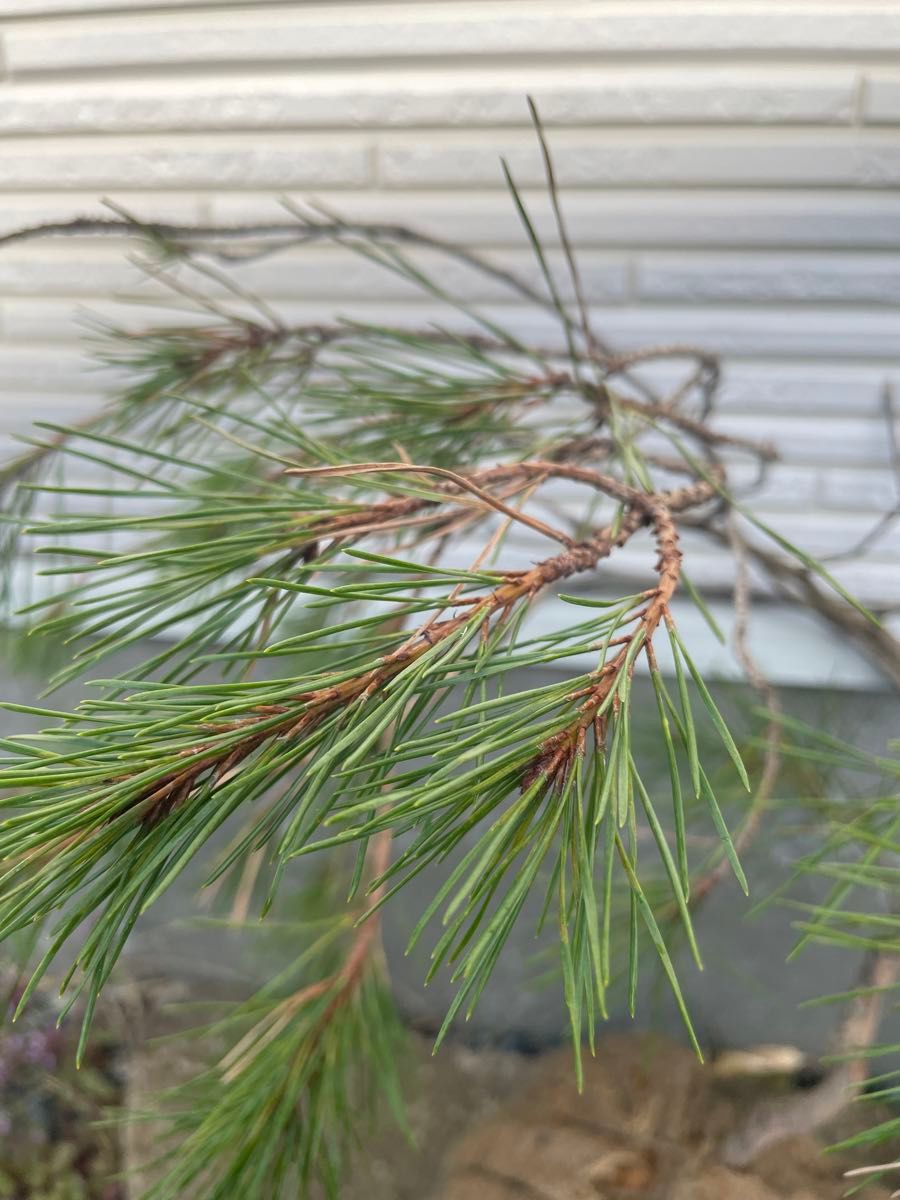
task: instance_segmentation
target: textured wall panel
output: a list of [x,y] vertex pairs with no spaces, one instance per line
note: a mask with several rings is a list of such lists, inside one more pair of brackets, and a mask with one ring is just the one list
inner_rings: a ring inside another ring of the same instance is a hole
[[222,4],[214,16],[209,11],[136,14],[134,19],[120,16],[39,29],[26,25],[10,28],[7,37],[9,70],[16,72],[122,67],[296,61],[364,60],[382,57],[410,59],[453,56],[568,55],[638,56],[665,54],[695,56],[728,54],[887,55],[900,49],[900,12],[893,3],[751,3],[729,0],[729,4],[634,0],[592,3],[433,2],[427,3],[269,6],[263,2],[238,11]]
[[[83,81],[73,97],[71,84],[23,84],[0,110],[0,133],[117,132],[150,131],[432,126],[461,127],[528,125],[528,113],[521,94],[521,68],[496,67],[493,71],[437,67],[427,70],[354,72],[347,74],[251,74],[236,78],[216,78]],[[570,125],[665,123],[848,123],[854,111],[856,79],[852,69],[819,69],[798,80],[793,69],[699,69],[694,72],[648,67],[634,69],[536,68],[529,73],[529,88],[547,124]]]

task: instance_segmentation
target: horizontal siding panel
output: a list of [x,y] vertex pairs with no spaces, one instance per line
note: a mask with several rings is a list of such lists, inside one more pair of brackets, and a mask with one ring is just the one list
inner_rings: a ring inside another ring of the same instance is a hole
[[848,306],[844,309],[793,309],[777,306],[758,308],[688,306],[668,307],[650,305],[626,309],[596,311],[596,326],[620,349],[632,349],[671,342],[696,344],[723,356],[774,358],[845,358],[858,360],[895,359],[900,351],[900,312],[892,310],[871,311]]
[[[102,202],[97,191],[77,192],[0,192],[0,236],[43,222],[66,222],[76,217],[109,218],[114,215]],[[145,215],[152,213],[152,220],[193,224],[208,218],[207,208],[201,197],[184,193],[157,191],[149,195],[142,193],[135,195],[122,191],[117,193],[128,210],[140,215],[143,203],[151,207],[143,211]],[[51,244],[60,245],[60,241],[44,241],[45,248]],[[4,247],[0,254],[12,253],[11,247]]]
[[865,532],[900,501],[900,490],[892,472],[887,466],[877,467],[868,464],[857,467],[836,466],[781,461],[770,466],[761,477],[758,468],[745,459],[728,463],[729,480],[733,493],[780,530],[784,528],[783,522],[799,510],[824,529],[829,529],[835,514],[859,516],[861,529]]
[[[832,190],[766,192],[758,188],[750,190],[672,190],[570,191],[563,200],[569,234],[581,246],[795,247],[894,248],[900,247],[900,206],[895,195],[873,192],[858,194]],[[457,192],[406,190],[388,192],[347,192],[331,196],[318,192],[338,213],[358,220],[404,222],[448,238],[476,246],[525,244],[526,238],[506,192],[468,190]],[[271,194],[241,194],[212,193],[208,199],[214,221],[225,224],[285,219],[285,213]],[[556,241],[554,221],[544,190],[523,188],[523,197],[542,240]]]
[[712,423],[720,431],[745,438],[765,436],[775,444],[784,459],[793,463],[848,465],[890,467],[890,453],[883,420],[828,416],[813,421],[789,415],[768,417],[763,428],[755,415],[722,414],[715,417]]
[[[789,412],[814,416],[825,413],[874,416],[883,412],[883,390],[886,384],[900,385],[900,364],[880,366],[820,360],[783,361],[776,363],[726,359],[721,364],[721,378],[716,397],[716,408],[720,411],[737,410],[756,413],[762,418],[773,412]],[[668,363],[651,370],[642,367],[640,375],[652,384],[663,389],[673,390],[685,376],[684,367],[679,372]]]
[[0,350],[0,395],[6,397],[5,404],[17,403],[31,407],[34,403],[34,395],[67,393],[72,392],[96,401],[112,385],[113,373],[105,369],[101,370],[87,354],[73,346],[62,346],[52,342],[27,345],[4,344]]
[[[202,8],[204,0],[1,0],[0,5],[0,16],[19,18],[73,14],[80,16],[87,14],[107,14],[111,11],[127,10],[182,9],[193,9]],[[219,0],[227,4],[241,4],[246,0]]]
[[900,12],[893,3],[819,4],[811,15],[808,4],[789,3],[763,6],[744,2],[687,4],[627,2],[516,4],[493,3],[341,5],[311,5],[233,11],[223,7],[214,21],[202,13],[153,14],[136,21],[112,17],[108,21],[35,29],[26,25],[10,27],[6,35],[8,69],[14,72],[76,70],[273,61],[311,62],[348,59],[509,56],[520,54],[638,55],[682,53],[696,55],[731,53],[886,54],[900,50]]
[[862,115],[866,122],[892,124],[900,123],[900,71],[870,73],[866,76],[863,97]]
[[[0,254],[0,295],[107,297],[123,289],[146,295],[151,281],[125,256],[141,249],[139,242],[92,243],[83,239],[60,239],[54,246],[46,242],[24,243]],[[414,300],[423,294],[419,286],[349,250],[335,247],[303,247],[244,264],[231,266],[228,274],[239,286],[272,299],[295,299],[310,295],[326,307],[330,301],[356,299],[363,294],[387,300]],[[479,301],[509,300],[512,294],[509,286],[438,252],[413,254],[414,261],[440,281],[445,291]],[[582,280],[590,295],[602,302],[623,302],[627,297],[629,283],[626,256],[588,250],[579,257]],[[543,288],[541,271],[532,254],[523,250],[497,250],[491,261],[538,289]],[[548,251],[547,260],[560,282],[560,292],[568,300],[572,295],[561,251]],[[204,290],[216,296],[227,295],[226,286],[203,280]],[[165,295],[165,288],[157,287],[153,294]],[[191,271],[180,272],[183,278],[191,279]]]
[[[802,514],[784,513],[778,516],[778,532],[799,547],[811,554],[824,557],[852,552],[873,529],[875,521],[868,513],[831,513],[826,516],[822,512],[808,511]],[[867,564],[882,567],[900,555],[900,522],[896,522],[881,533],[865,558]],[[762,545],[768,541],[763,533],[747,530],[747,534]]]
[[823,507],[838,510],[863,509],[883,513],[895,508],[900,501],[900,486],[894,472],[886,468],[861,470],[841,467],[831,467],[821,473],[818,497]]
[[44,436],[35,426],[37,422],[49,422],[66,426],[76,423],[97,409],[100,402],[92,396],[80,395],[44,395],[23,404],[21,395],[0,393],[0,436]]
[[242,139],[232,135],[209,138],[185,136],[174,142],[126,138],[90,139],[65,139],[41,142],[10,140],[0,146],[0,177],[6,189],[69,188],[82,190],[120,188],[182,188],[362,186],[370,182],[370,160],[366,143],[349,137],[339,142],[309,133],[301,138]]
[[[102,300],[87,302],[78,310],[69,301],[48,299],[39,301],[12,301],[0,306],[0,327],[11,340],[54,340],[77,342],[83,337],[85,322],[90,314],[127,325],[131,314],[134,324],[162,322],[162,308],[153,311]],[[278,314],[283,321],[295,324],[318,324],[331,317],[383,324],[386,315],[385,308],[372,296],[361,300],[357,298],[326,308],[318,301],[303,302],[295,300],[278,306]],[[390,322],[404,328],[422,327],[436,320],[455,330],[471,329],[471,320],[437,303],[393,303],[390,307]],[[516,306],[494,306],[484,309],[486,314],[507,324],[521,335],[542,342],[553,339],[559,327],[552,314]],[[228,308],[250,315],[251,306],[233,303]]]
[[[850,309],[795,310],[777,309],[771,312],[737,308],[615,307],[592,307],[592,320],[596,331],[622,351],[666,343],[689,343],[723,355],[779,357],[843,356],[860,360],[895,357],[900,346],[900,312],[866,312]],[[435,320],[455,329],[471,329],[471,321],[445,306],[426,302],[396,302],[387,310],[374,296],[329,306],[317,301],[279,303],[278,310],[285,322],[318,323],[332,315],[382,324],[386,318],[401,326],[414,329]],[[79,336],[70,303],[49,300],[45,302],[18,301],[7,304],[3,318],[8,337],[41,337],[41,322],[46,322],[47,337]],[[518,334],[553,348],[561,345],[558,321],[552,313],[520,305],[483,304],[482,313]],[[123,318],[122,306],[98,304],[90,308]]]
[[[727,138],[710,131],[681,129],[667,133],[641,130],[623,134],[559,132],[553,137],[554,157],[560,185],[572,187],[735,185],[780,187],[795,186],[897,187],[900,183],[900,141],[892,134],[874,130],[846,136],[838,130],[825,134],[785,131],[778,136],[736,131]],[[492,139],[461,133],[443,133],[438,135],[386,134],[380,142],[379,179],[389,188],[503,186],[503,177],[497,166],[498,153],[508,158],[515,180],[529,186],[539,185],[543,177],[540,154],[531,135],[505,132]]]
[[[835,576],[851,594],[859,598],[863,603],[878,609],[900,607],[900,573],[897,569],[896,561],[875,561],[868,559],[853,559],[846,562],[836,563],[830,568]],[[834,635],[829,632],[830,640],[834,640]]]
[[[94,338],[98,324],[115,326],[125,329],[141,329],[176,323],[180,325],[208,325],[213,318],[209,312],[169,295],[158,299],[135,296],[126,303],[111,299],[86,299],[83,303],[72,300],[10,300],[0,305],[0,325],[6,338],[14,342],[46,342],[71,343],[75,347]],[[249,305],[243,305],[240,311],[250,313]]]
[[636,279],[637,296],[652,302],[680,301],[688,303],[733,302],[764,304],[775,303],[823,303],[887,305],[900,305],[900,254],[857,255],[785,254],[704,255],[696,254],[661,254],[641,256],[638,260]]
[[102,246],[87,244],[76,245],[61,239],[56,245],[41,241],[20,243],[6,251],[0,251],[0,294],[7,296],[57,297],[106,296],[137,285],[141,278],[140,272],[128,262],[127,254],[135,252],[136,244],[125,240]]
[[762,509],[775,513],[790,512],[797,509],[808,510],[816,504],[820,490],[821,468],[782,462],[770,464],[762,475],[756,463],[749,462],[746,455],[728,462],[729,486],[734,495],[751,503],[754,511]]
[[[0,110],[0,133],[158,132],[162,131],[421,126],[528,126],[531,122],[522,89],[522,68],[499,67],[489,71],[435,68],[425,72],[379,71],[294,78],[252,74],[230,79],[61,82],[50,85],[25,85],[14,88]],[[539,67],[528,72],[528,90],[538,104],[544,123],[576,126],[603,123],[846,123],[853,114],[857,76],[852,68],[812,70],[797,81],[795,69],[715,68],[668,69],[651,66],[629,71],[558,67]]]

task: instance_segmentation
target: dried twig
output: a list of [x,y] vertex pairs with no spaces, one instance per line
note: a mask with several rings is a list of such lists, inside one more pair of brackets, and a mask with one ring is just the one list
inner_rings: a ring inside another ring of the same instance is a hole
[[889,457],[895,483],[895,503],[877,520],[869,531],[851,547],[838,553],[826,556],[821,560],[828,563],[858,558],[878,543],[900,516],[900,442],[898,438],[893,388],[889,381],[884,383],[881,395],[882,410],[885,421]]
[[884,1001],[884,991],[896,982],[899,960],[893,955],[873,951],[866,954],[862,964],[857,985],[862,992],[853,999],[835,1039],[834,1055],[842,1059],[815,1088],[762,1102],[751,1110],[740,1126],[729,1135],[722,1148],[722,1156],[727,1165],[745,1167],[767,1148],[791,1137],[814,1131],[838,1116],[861,1090],[868,1074],[865,1058],[853,1056],[868,1049],[876,1038]]
[[[740,531],[734,513],[728,512],[727,534],[736,564],[734,595],[735,620],[734,643],[737,655],[751,684],[763,700],[772,717],[767,723],[764,736],[765,746],[762,769],[750,804],[740,828],[733,839],[736,851],[741,854],[752,844],[759,830],[761,821],[771,799],[781,766],[783,730],[778,718],[782,710],[778,691],[763,673],[749,646],[748,638],[751,600],[747,563],[748,545]],[[692,884],[691,903],[699,906],[729,873],[729,862],[724,857]]]

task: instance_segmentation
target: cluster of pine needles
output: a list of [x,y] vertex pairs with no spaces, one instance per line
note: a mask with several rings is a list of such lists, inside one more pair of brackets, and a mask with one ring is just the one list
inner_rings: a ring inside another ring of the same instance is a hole
[[[634,1007],[641,953],[655,952],[696,1045],[667,940],[677,926],[699,965],[692,909],[724,870],[747,886],[701,747],[718,737],[747,795],[744,833],[767,799],[754,794],[738,748],[676,625],[670,602],[680,589],[710,615],[683,570],[680,530],[737,513],[840,591],[824,570],[755,519],[730,493],[726,463],[738,453],[766,463],[773,451],[717,432],[708,419],[716,373],[709,357],[682,346],[616,356],[593,331],[540,125],[559,252],[548,252],[510,175],[506,176],[543,280],[538,288],[434,239],[419,238],[502,280],[556,323],[557,343],[538,348],[444,288],[416,259],[417,236],[305,213],[283,244],[328,238],[403,277],[447,310],[447,321],[415,330],[350,320],[291,327],[215,264],[233,257],[232,240],[178,238],[136,223],[153,277],[188,297],[203,318],[143,331],[108,330],[102,353],[124,382],[103,410],[76,427],[41,426],[26,453],[0,475],[7,499],[3,539],[6,605],[30,631],[68,647],[53,687],[90,674],[91,689],[73,711],[23,707],[50,723],[41,732],[2,739],[0,939],[42,930],[23,1005],[51,968],[82,1019],[82,1049],[96,1004],[138,920],[228,828],[232,835],[205,879],[210,889],[236,879],[242,912],[261,916],[298,877],[299,857],[327,854],[340,883],[295,930],[301,949],[278,975],[215,1027],[232,1048],[168,1105],[177,1150],[150,1197],[267,1200],[321,1185],[335,1196],[366,1105],[387,1096],[399,1115],[398,1028],[378,932],[379,913],[415,876],[445,866],[410,941],[431,943],[431,975],[448,970],[458,986],[437,1041],[459,1013],[471,1014],[530,897],[541,894],[540,924],[555,927],[576,1059],[606,1013],[611,982],[624,977]],[[634,743],[632,681],[638,669],[651,679],[668,782],[664,792]],[[647,551],[646,579],[619,595],[605,563],[632,540]],[[663,362],[688,368],[671,394],[654,395],[640,369]],[[153,653],[122,676],[103,677],[106,659],[152,645]],[[713,837],[693,864],[687,826],[700,815]],[[549,595],[570,618],[551,628],[536,618]],[[26,549],[47,556],[40,574],[22,567]],[[546,681],[517,690],[520,671]]]

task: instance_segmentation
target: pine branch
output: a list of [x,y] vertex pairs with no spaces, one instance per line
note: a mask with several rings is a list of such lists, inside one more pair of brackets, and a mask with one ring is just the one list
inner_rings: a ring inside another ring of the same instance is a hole
[[[330,918],[292,965],[224,1023],[232,1048],[182,1099],[170,1126],[182,1150],[151,1198],[306,1195],[313,1178],[335,1191],[349,1147],[350,1099],[395,1093],[396,1022],[387,993],[377,935],[379,912],[416,876],[443,862],[451,869],[413,930],[412,945],[440,918],[429,977],[446,968],[459,986],[437,1041],[460,1012],[471,1013],[530,897],[544,891],[542,923],[554,914],[577,1068],[618,975],[626,977],[632,1010],[644,950],[657,957],[696,1045],[666,937],[675,920],[699,964],[691,913],[730,870],[746,889],[738,852],[752,841],[771,793],[787,720],[771,716],[764,769],[734,840],[723,817],[693,710],[698,703],[743,788],[752,789],[740,752],[675,624],[670,605],[680,585],[707,612],[682,570],[681,527],[687,523],[721,534],[720,516],[739,511],[719,455],[740,450],[765,467],[774,448],[710,427],[719,364],[711,354],[677,344],[617,355],[595,330],[563,216],[549,146],[534,112],[553,212],[575,303],[572,312],[511,174],[506,179],[545,283],[540,290],[467,250],[399,225],[366,225],[297,210],[296,221],[226,230],[142,223],[127,214],[23,230],[0,243],[57,233],[140,234],[152,278],[205,313],[202,327],[106,331],[104,358],[128,379],[111,405],[76,428],[50,427],[0,481],[16,493],[2,549],[11,565],[19,545],[35,543],[49,556],[48,589],[20,614],[37,634],[79,643],[57,684],[150,637],[176,636],[125,677],[106,679],[72,712],[24,708],[52,724],[40,733],[2,740],[0,938],[55,921],[22,1003],[91,919],[62,979],[69,1006],[83,999],[82,1048],[96,1003],[135,924],[233,816],[242,824],[206,879],[211,887],[240,866],[243,911],[264,891],[262,914],[283,894],[298,856],[356,850],[348,910]],[[334,320],[294,327],[218,268],[232,260],[326,239],[405,279],[448,310],[447,326],[410,329]],[[419,249],[449,254],[556,318],[560,345],[528,346],[420,266]],[[777,550],[770,575],[795,579],[835,615],[870,620],[821,564],[757,521]],[[658,559],[632,595],[562,594],[566,579],[595,579],[609,557],[646,530]],[[671,790],[664,814],[633,736],[632,678],[637,665],[647,666],[657,702],[656,753],[667,765]],[[853,869],[870,886],[884,886],[876,860],[893,836],[877,806],[827,842],[877,847]],[[743,560],[770,554],[733,534],[740,652],[750,679],[775,705],[745,645],[750,596]],[[843,879],[809,934],[854,944]],[[584,618],[539,634],[528,632],[534,605],[551,592]],[[588,654],[592,667],[525,691],[508,689],[512,671],[567,666]],[[661,359],[685,363],[688,373],[669,395],[656,395],[638,368]],[[690,857],[689,821],[709,820],[720,852],[698,872]],[[471,566],[461,569],[447,553],[465,532],[482,539]],[[671,649],[675,683],[665,681],[656,654],[661,636]],[[112,482],[77,479],[81,466],[108,471]],[[672,453],[648,452],[644,441],[663,435]],[[553,503],[563,487],[575,498],[562,516]],[[139,500],[139,514],[96,508]],[[64,506],[47,517],[36,507],[51,498]],[[829,848],[805,867],[822,870]]]
[[[347,918],[333,915],[322,922],[299,960],[275,982],[206,1031],[207,1039],[229,1038],[232,1046],[205,1074],[165,1095],[163,1143],[178,1148],[174,1161],[168,1147],[159,1158],[160,1176],[146,1194],[148,1200],[177,1200],[200,1189],[213,1200],[240,1195],[296,1193],[317,1182],[329,1196],[337,1197],[348,1157],[355,1151],[364,1114],[385,1101],[405,1129],[400,1082],[401,1029],[388,994],[376,916],[371,916],[347,939]],[[378,875],[386,868],[391,840],[387,834],[372,845],[371,870]],[[303,981],[283,995],[284,982],[302,972]],[[377,891],[363,907],[363,913],[374,909]]]

